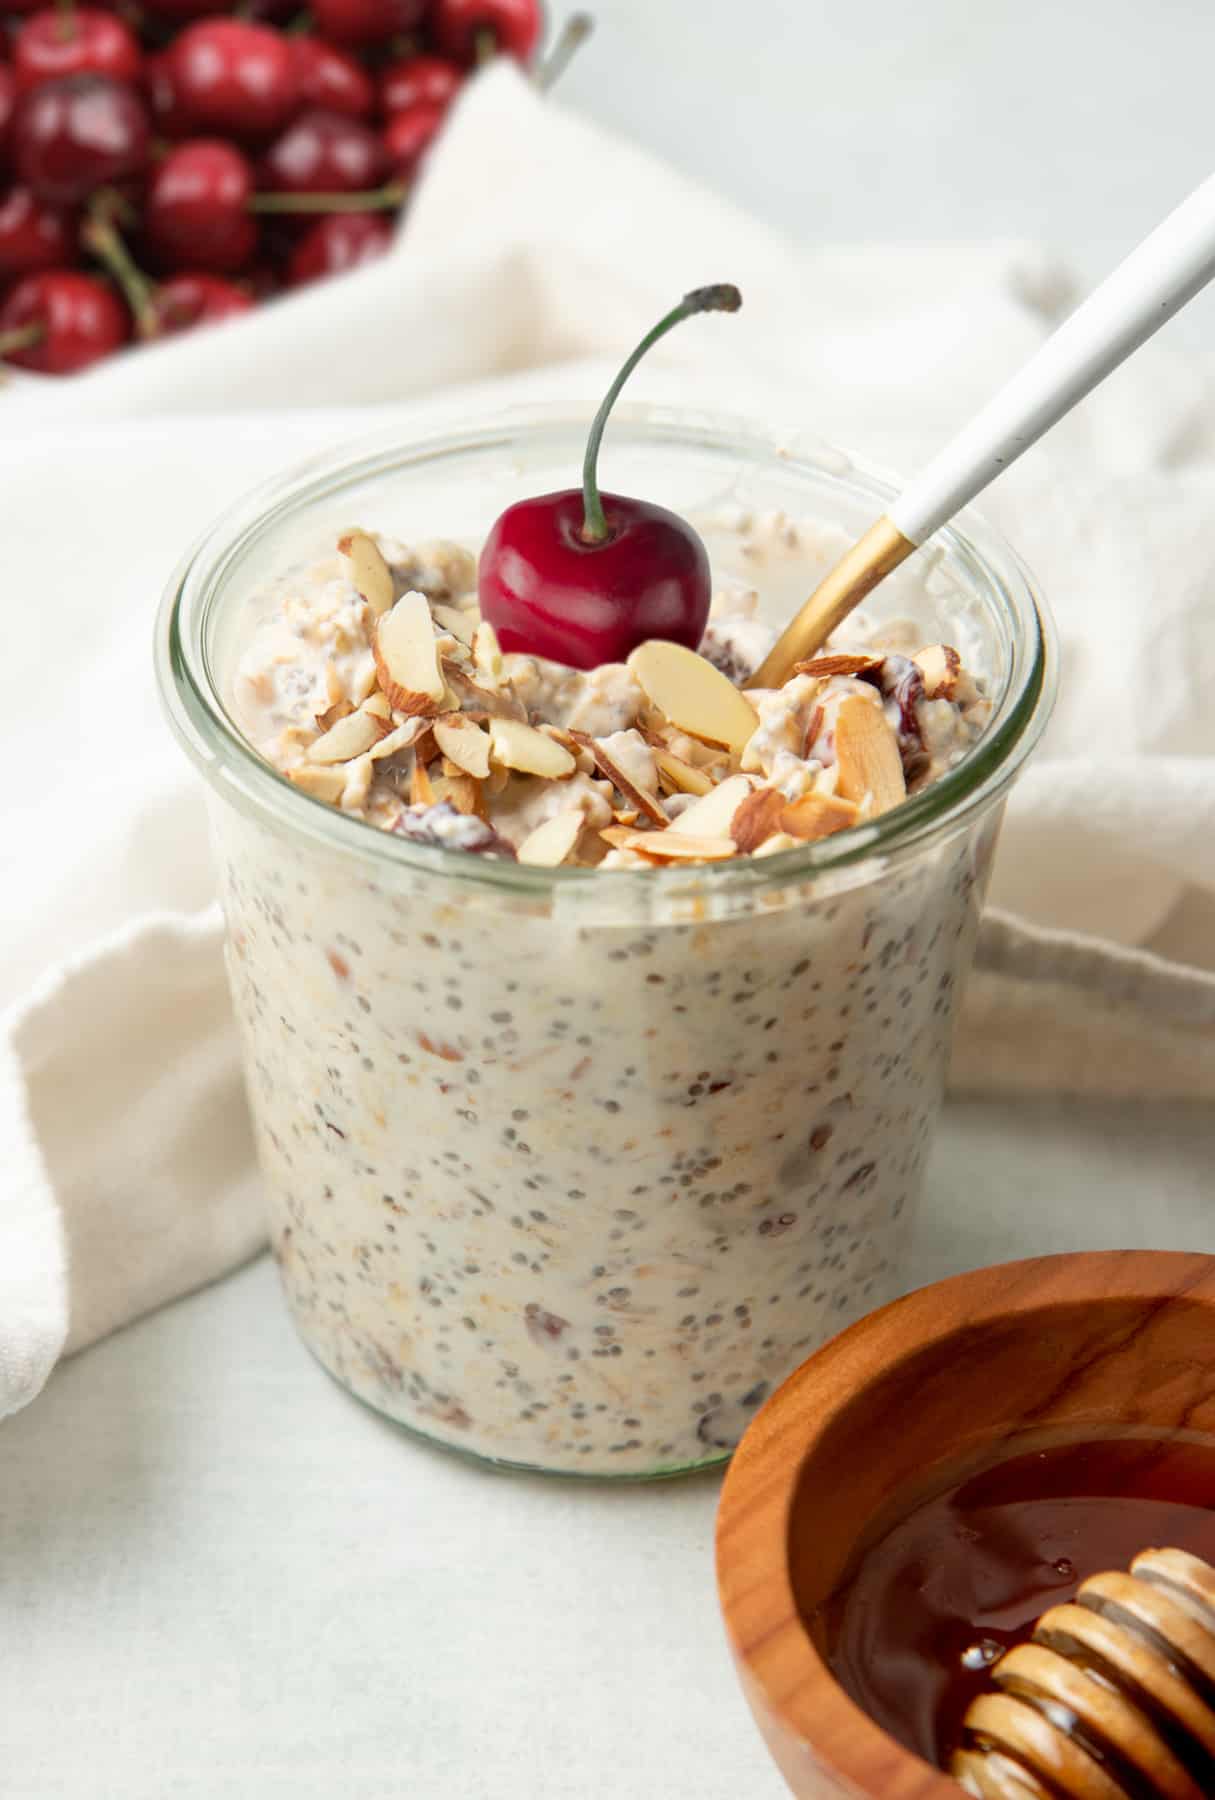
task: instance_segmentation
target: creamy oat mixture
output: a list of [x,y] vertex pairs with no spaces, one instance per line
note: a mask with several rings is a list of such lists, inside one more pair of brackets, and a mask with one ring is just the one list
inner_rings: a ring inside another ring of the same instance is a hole
[[[910,623],[877,631],[862,622],[774,690],[741,691],[776,639],[775,628],[758,617],[759,593],[734,580],[720,582],[699,656],[672,644],[647,643],[623,663],[582,672],[526,655],[504,655],[476,607],[476,562],[463,547],[446,543],[416,548],[352,531],[329,560],[285,579],[240,663],[235,686],[237,717],[263,755],[302,790],[378,827],[423,842],[544,866],[640,867],[768,854],[866,822],[930,783],[962,757],[987,723],[989,703],[952,646],[920,644]],[[799,532],[780,514],[746,522],[739,549],[757,575],[776,557],[795,558]]]
[[773,850],[871,816],[955,763],[983,727],[987,702],[946,651],[904,627],[853,628],[834,665],[801,671],[777,693],[741,696],[736,685],[773,641],[750,589],[798,572],[798,533],[781,519],[746,523],[734,539],[747,580],[721,575],[703,655],[581,673],[499,653],[475,617],[473,559],[456,546],[417,550],[352,534],[343,552],[253,598],[231,706],[254,744],[305,791],[384,830],[478,854],[478,874],[511,860],[637,868],[686,856],[691,891],[662,901],[657,884],[594,879],[532,892],[431,867],[381,864],[214,802],[232,976],[276,1254],[298,1328],[321,1362],[355,1393],[401,1423],[479,1455],[556,1471],[635,1476],[694,1466],[727,1454],[767,1393],[821,1340],[895,1292],[999,816],[993,810],[907,855],[724,896],[713,864]]

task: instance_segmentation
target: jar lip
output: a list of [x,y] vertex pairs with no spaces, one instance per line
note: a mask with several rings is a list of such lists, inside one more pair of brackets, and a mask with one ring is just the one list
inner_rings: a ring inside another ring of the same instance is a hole
[[[959,763],[918,794],[866,825],[774,854],[690,867],[632,869],[542,868],[419,844],[371,826],[302,792],[262,758],[231,717],[212,678],[204,648],[208,613],[230,563],[267,528],[305,510],[335,487],[458,453],[507,447],[530,432],[582,432],[587,420],[564,404],[503,406],[492,423],[453,417],[410,439],[399,428],[350,441],[291,465],[221,514],[187,553],[165,588],[155,628],[155,661],[161,699],[176,737],[210,784],[270,822],[389,872],[394,866],[534,897],[611,881],[614,892],[647,890],[657,896],[777,888],[881,860],[901,859],[990,805],[1006,790],[1050,718],[1057,682],[1057,646],[1051,617],[1022,558],[970,508],[935,536],[1003,612],[1013,647],[1010,667],[987,729]],[[730,450],[743,461],[770,462],[872,499],[880,511],[900,492],[899,480],[862,457],[817,439],[798,426],[782,433],[738,415],[632,403],[614,410],[613,431],[650,444]]]

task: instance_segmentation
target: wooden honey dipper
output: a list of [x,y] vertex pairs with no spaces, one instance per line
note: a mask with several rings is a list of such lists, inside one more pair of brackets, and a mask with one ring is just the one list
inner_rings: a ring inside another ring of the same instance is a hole
[[976,1697],[964,1715],[962,1744],[953,1754],[950,1771],[965,1791],[984,1800],[1211,1800],[1215,1793],[1215,1567],[1179,1549],[1147,1549],[1134,1558],[1130,1572],[1100,1573],[1083,1582],[1072,1602],[1049,1609],[1037,1622],[1031,1641],[1007,1651],[990,1673],[996,1691]]

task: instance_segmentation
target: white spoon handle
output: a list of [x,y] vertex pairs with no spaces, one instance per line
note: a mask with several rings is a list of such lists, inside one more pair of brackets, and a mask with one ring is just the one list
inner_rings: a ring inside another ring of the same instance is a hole
[[1169,215],[1066,320],[1041,348],[902,493],[888,513],[892,523],[917,546],[954,515],[1203,288],[1215,274],[1215,176],[1211,176]]

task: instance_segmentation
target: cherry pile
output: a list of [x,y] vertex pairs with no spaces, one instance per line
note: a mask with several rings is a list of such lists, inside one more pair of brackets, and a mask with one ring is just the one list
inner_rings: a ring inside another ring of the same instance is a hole
[[227,16],[228,0],[7,0],[0,31],[0,360],[53,375],[79,371],[134,339],[160,338],[244,312],[274,294],[368,262],[386,252],[411,182],[470,69],[500,53],[532,66],[542,32],[541,0],[242,0],[240,16]]

